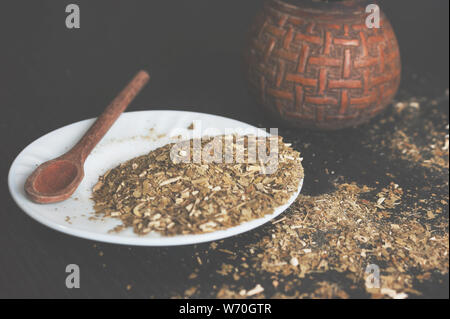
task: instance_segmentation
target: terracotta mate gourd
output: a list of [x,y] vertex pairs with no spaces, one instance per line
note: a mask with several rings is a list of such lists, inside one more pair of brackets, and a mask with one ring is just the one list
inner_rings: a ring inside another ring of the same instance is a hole
[[398,43],[392,27],[383,12],[379,12],[380,22],[379,28],[369,28],[366,24],[366,19],[370,13],[366,13],[366,7],[374,1],[352,0],[333,1],[293,0],[268,0],[257,17],[250,31],[245,53],[247,78],[251,90],[258,100],[259,104],[284,121],[297,127],[331,130],[354,126],[364,123],[384,110],[389,104],[396,93],[400,82],[401,66]]

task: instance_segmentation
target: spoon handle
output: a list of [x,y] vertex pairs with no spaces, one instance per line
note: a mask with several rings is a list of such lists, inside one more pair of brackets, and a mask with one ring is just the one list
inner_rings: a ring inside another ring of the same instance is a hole
[[107,107],[76,145],[68,152],[63,156],[67,158],[78,160],[83,163],[92,150],[103,137],[117,119],[124,111],[148,81],[150,77],[146,71],[140,70],[128,84],[119,94]]

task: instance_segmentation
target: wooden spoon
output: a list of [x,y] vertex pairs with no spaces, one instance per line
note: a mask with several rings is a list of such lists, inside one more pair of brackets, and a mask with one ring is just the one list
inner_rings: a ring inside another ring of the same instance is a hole
[[137,95],[150,78],[147,72],[141,70],[122,91],[110,104],[81,139],[73,148],[63,155],[55,159],[46,162],[40,165],[27,179],[25,185],[25,192],[31,200],[37,203],[51,203],[63,201],[71,196],[81,182],[84,176],[84,162],[92,150],[103,137],[120,115]]

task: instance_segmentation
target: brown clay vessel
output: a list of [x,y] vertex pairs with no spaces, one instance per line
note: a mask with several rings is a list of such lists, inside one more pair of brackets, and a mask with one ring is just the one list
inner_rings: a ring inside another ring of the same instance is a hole
[[399,49],[395,34],[386,16],[380,11],[380,28],[369,28],[366,24],[366,6],[374,1],[350,0],[332,1],[293,0],[268,0],[253,24],[245,51],[247,78],[251,90],[261,106],[285,122],[297,127],[332,130],[358,125],[367,121],[381,112],[389,105],[399,86],[401,69]]

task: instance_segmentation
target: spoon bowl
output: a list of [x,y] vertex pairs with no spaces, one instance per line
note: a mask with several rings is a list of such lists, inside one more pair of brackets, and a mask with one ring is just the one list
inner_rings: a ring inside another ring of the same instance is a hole
[[25,184],[25,190],[30,199],[39,203],[48,203],[62,201],[70,197],[74,193],[84,176],[84,172],[83,167],[72,161],[65,159],[54,159],[40,165],[28,178]]

